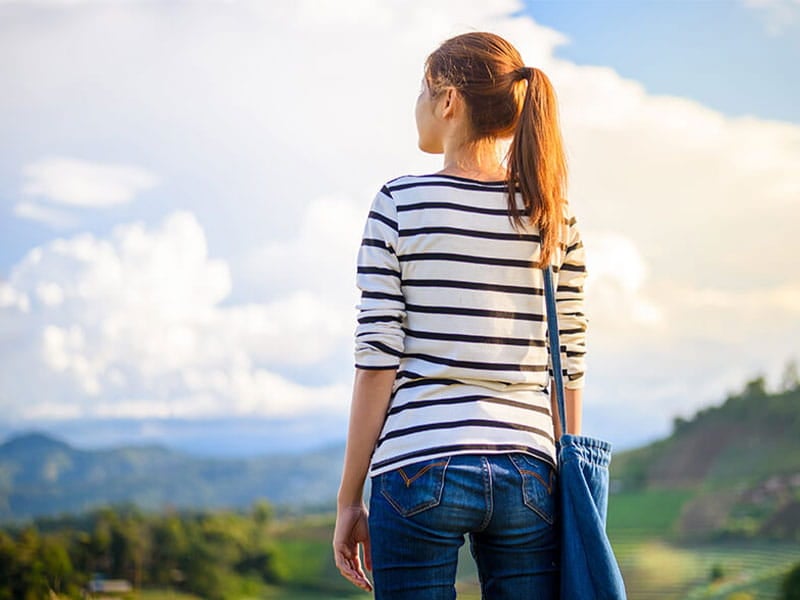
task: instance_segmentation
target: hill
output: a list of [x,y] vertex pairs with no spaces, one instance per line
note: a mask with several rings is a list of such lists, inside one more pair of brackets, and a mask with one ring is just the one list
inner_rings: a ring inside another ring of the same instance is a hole
[[0,445],[0,520],[7,521],[68,512],[75,513],[108,504],[134,504],[145,509],[247,507],[261,497],[276,505],[307,507],[333,502],[338,484],[343,447],[337,446],[297,455],[273,455],[250,459],[212,459],[195,457],[160,446],[126,447],[102,450],[81,450],[45,434],[29,433],[16,436]]
[[[632,451],[615,453],[611,466],[612,498],[609,510],[609,530],[622,531],[653,529],[676,538],[765,537],[800,541],[800,386],[796,382],[779,393],[767,393],[762,377],[748,382],[741,392],[729,396],[722,404],[704,409],[689,419],[676,418],[671,436]],[[160,446],[126,447],[102,450],[82,450],[47,435],[32,433],[17,436],[0,445],[0,522],[40,516],[81,512],[107,504],[134,504],[144,509],[183,508],[243,508],[262,498],[279,507],[302,511],[333,507],[344,450],[342,444],[300,454],[269,455],[253,459],[200,458]]]
[[669,532],[679,537],[773,537],[800,541],[800,386],[795,384],[779,393],[767,393],[762,377],[748,382],[740,393],[731,395],[720,405],[703,409],[690,419],[675,418],[672,434],[667,438],[637,449],[616,454],[611,465],[612,490],[619,494],[637,494],[641,497],[674,497],[678,505],[663,509],[674,513],[675,517],[668,528]]

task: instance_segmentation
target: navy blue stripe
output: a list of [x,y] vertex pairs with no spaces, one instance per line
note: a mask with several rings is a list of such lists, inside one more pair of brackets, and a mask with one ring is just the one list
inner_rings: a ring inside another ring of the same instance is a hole
[[545,317],[541,314],[479,309],[459,307],[437,306],[426,306],[422,305],[406,304],[406,310],[409,312],[415,312],[429,314],[442,314],[483,317],[502,318],[531,321],[544,321]]
[[402,322],[402,318],[398,316],[390,315],[377,315],[375,316],[363,316],[358,318],[357,320],[359,324],[366,324],[380,322]]
[[398,230],[398,223],[382,214],[375,211],[370,211],[368,214],[368,218],[374,219],[382,222],[389,226],[396,231]]
[[419,287],[449,288],[494,291],[509,293],[541,295],[545,294],[542,288],[533,287],[466,281],[435,279],[407,279],[402,281],[404,286]]
[[440,378],[423,378],[421,379],[413,379],[398,386],[394,392],[395,396],[400,390],[433,385],[452,385],[462,383],[456,379]]
[[418,379],[424,377],[424,375],[405,369],[398,372],[397,376],[400,378]]
[[504,183],[499,186],[490,186],[464,182],[450,181],[418,181],[410,183],[390,185],[388,189],[392,193],[403,190],[419,187],[442,187],[466,190],[497,193],[502,192],[506,193],[507,188],[503,190]]
[[581,240],[580,240],[570,246],[566,249],[566,254],[568,254],[574,250],[583,247],[583,244]]
[[560,330],[560,333],[565,335],[570,334],[582,333],[582,332],[586,331],[586,327],[578,327],[580,328],[576,328]]
[[469,369],[496,371],[529,372],[543,372],[547,370],[547,365],[539,365],[515,363],[499,363],[476,361],[465,361],[421,353],[405,353],[403,356],[407,358],[413,358],[436,364],[442,364],[460,368]]
[[366,343],[371,346],[385,353],[395,356],[399,357],[403,356],[403,353],[379,341],[373,341],[367,341]]
[[580,272],[585,272],[586,270],[585,265],[576,265],[565,263],[561,265],[561,270],[567,271]]
[[508,232],[494,232],[443,226],[430,226],[424,227],[405,229],[399,229],[399,237],[409,237],[418,235],[435,234],[444,234],[479,238],[503,240],[534,242],[540,242],[540,236],[535,234],[523,234]]
[[576,286],[559,285],[557,288],[557,292],[569,292],[578,293],[582,292],[582,287]]
[[534,405],[528,403],[482,395],[468,395],[458,397],[444,398],[431,400],[411,401],[398,406],[394,406],[388,411],[388,415],[396,414],[405,410],[442,405],[450,405],[475,402],[479,401],[510,406],[523,409],[550,415],[550,409]]
[[404,297],[401,295],[386,293],[382,292],[368,291],[364,290],[361,294],[361,298],[379,299],[390,300],[395,301],[400,303],[404,303]]
[[362,241],[362,246],[374,247],[379,248],[391,253],[391,254],[395,254],[395,250],[388,244],[384,240],[369,238],[364,238]]
[[543,347],[546,341],[528,338],[496,337],[476,335],[412,330],[404,327],[403,330],[407,336],[421,339],[442,340],[464,342],[488,344],[533,347]]
[[538,434],[552,442],[554,442],[552,435],[545,430],[531,426],[516,423],[506,422],[501,422],[485,419],[465,419],[457,421],[431,423],[393,430],[389,432],[377,441],[376,448],[380,447],[385,441],[418,433],[443,429],[452,429],[464,427],[482,427],[502,429],[508,429]]
[[492,215],[508,217],[509,213],[507,209],[496,209],[464,205],[451,202],[436,201],[429,201],[425,202],[420,202],[402,205],[397,205],[397,211],[401,212],[430,209],[435,209],[450,210],[480,214]]
[[554,468],[556,468],[553,458],[546,453],[539,449],[528,446],[517,444],[458,444],[456,445],[439,446],[417,451],[411,452],[381,461],[375,463],[372,468],[375,470],[409,459],[426,457],[444,453],[453,453],[467,451],[478,453],[483,452],[521,452],[530,454],[545,461]]
[[417,253],[407,254],[399,256],[399,261],[403,262],[418,261],[439,261],[460,262],[464,263],[526,268],[530,269],[533,265],[532,261],[491,257],[476,256],[451,253],[446,253],[433,252],[429,253]]
[[509,183],[505,180],[494,180],[484,181],[450,174],[438,173],[431,174],[414,176],[420,178],[431,178],[448,179],[481,185],[492,186],[502,186],[506,187]]
[[399,278],[401,277],[401,273],[392,269],[385,268],[379,267],[372,267],[361,266],[357,267],[357,274],[369,274],[382,275],[393,276]]

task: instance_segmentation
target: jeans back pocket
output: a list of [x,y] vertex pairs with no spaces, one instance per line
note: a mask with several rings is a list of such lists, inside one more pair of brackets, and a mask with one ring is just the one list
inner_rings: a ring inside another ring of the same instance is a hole
[[444,484],[446,469],[450,460],[450,456],[445,456],[416,462],[384,473],[380,475],[380,492],[401,516],[408,517],[438,505],[441,501]]
[[553,524],[556,513],[557,474],[554,468],[549,464],[542,460],[530,455],[522,453],[512,453],[510,458],[521,476],[523,500],[526,506],[534,511],[548,523]]

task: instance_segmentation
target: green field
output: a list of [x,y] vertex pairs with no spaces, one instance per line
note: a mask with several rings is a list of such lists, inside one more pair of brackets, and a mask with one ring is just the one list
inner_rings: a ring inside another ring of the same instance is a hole
[[[610,537],[622,569],[630,599],[688,600],[693,599],[725,600],[735,592],[750,593],[753,599],[766,600],[776,598],[780,579],[800,558],[800,544],[767,541],[691,544],[670,541],[673,537],[672,526],[683,503],[691,496],[688,492],[671,491],[667,492],[643,492],[612,496],[608,518]],[[281,530],[278,543],[286,551],[290,588],[264,597],[285,600],[307,600],[327,598],[366,598],[371,596],[359,592],[341,577],[333,564],[330,552],[333,516],[326,516],[299,520]],[[461,551],[457,587],[459,600],[478,600],[480,596],[476,569],[466,542]],[[719,576],[713,583],[710,575],[716,571]]]
[[[611,495],[609,504],[608,525],[609,536],[624,576],[629,597],[639,599],[702,599],[725,600],[735,592],[748,593],[757,600],[770,600],[777,597],[778,586],[783,575],[800,560],[800,544],[780,541],[758,540],[691,544],[679,541],[675,525],[685,504],[697,493],[689,490],[651,490]],[[712,572],[718,576],[712,581]]]
[[[800,543],[765,539],[693,542],[678,527],[684,513],[698,495],[697,490],[673,490],[636,491],[614,494],[610,497],[608,520],[609,537],[622,570],[630,600],[778,600],[778,591],[782,579],[792,566],[800,561]],[[371,594],[361,592],[340,576],[333,562],[331,544],[335,515],[329,514],[284,518],[271,521],[261,533],[274,544],[274,572],[281,585],[268,585],[265,580],[242,574],[219,572],[224,579],[221,589],[224,600],[353,600],[371,598]],[[476,568],[467,541],[461,549],[456,586],[459,600],[480,600],[480,593]],[[245,539],[244,517],[219,513],[206,522],[206,527]],[[161,589],[152,589],[130,595],[131,600],[201,600],[197,597]],[[221,553],[227,546],[221,540],[213,548]]]
[[[629,597],[633,600],[727,600],[736,592],[748,594],[740,597],[755,600],[776,600],[780,579],[800,557],[800,546],[791,544],[762,542],[746,544],[711,544],[692,546],[673,545],[654,538],[649,540],[637,535],[631,538],[616,535],[612,539],[623,570]],[[359,592],[338,575],[328,554],[328,539],[315,541],[282,541],[293,556],[291,578],[286,587],[265,589],[252,600],[354,600],[370,598],[370,594]],[[475,569],[466,544],[462,550],[457,587],[459,600],[480,600]],[[143,600],[197,600],[192,596],[150,591],[137,596]],[[709,578],[715,567],[721,568],[722,577],[713,583]]]

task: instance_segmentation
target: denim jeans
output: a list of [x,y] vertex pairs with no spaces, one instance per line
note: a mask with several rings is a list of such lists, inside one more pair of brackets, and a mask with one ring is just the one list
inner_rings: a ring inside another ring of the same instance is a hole
[[556,471],[547,463],[531,455],[520,453],[477,455],[455,455],[425,460],[372,477],[369,510],[369,526],[374,586],[376,600],[451,600],[456,597],[455,586],[458,552],[466,533],[470,536],[472,554],[477,565],[483,598],[489,600],[558,599],[559,570],[558,557]]

